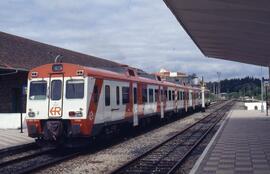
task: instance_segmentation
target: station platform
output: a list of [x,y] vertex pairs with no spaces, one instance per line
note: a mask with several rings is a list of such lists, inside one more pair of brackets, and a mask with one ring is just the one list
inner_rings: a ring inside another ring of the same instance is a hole
[[29,137],[28,136],[27,129],[24,129],[22,134],[21,132],[20,134],[20,130],[16,129],[0,129],[0,150],[16,146],[31,143],[35,140]]
[[206,148],[201,156],[197,161],[190,173],[193,174],[263,174],[270,174],[270,116],[265,116],[265,113],[261,113],[260,111],[232,110],[229,115],[223,123],[218,131]]

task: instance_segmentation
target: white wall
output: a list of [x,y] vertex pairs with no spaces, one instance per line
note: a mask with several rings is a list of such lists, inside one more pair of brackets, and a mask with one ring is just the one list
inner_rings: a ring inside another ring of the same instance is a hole
[[[0,113],[0,129],[16,129],[20,128],[21,124],[20,113]],[[24,129],[26,127],[25,116],[26,115],[24,112],[23,117],[23,125]]]
[[[255,106],[257,106],[258,110],[261,110],[261,102],[247,102],[248,103],[245,103],[246,108],[247,106],[247,110],[255,110]],[[264,111],[266,108],[266,104],[264,101],[263,106],[264,104]]]

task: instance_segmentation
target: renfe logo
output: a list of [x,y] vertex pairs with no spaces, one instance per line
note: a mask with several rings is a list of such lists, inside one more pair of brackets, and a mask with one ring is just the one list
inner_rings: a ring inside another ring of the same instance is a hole
[[53,116],[61,116],[61,108],[59,107],[52,107],[50,110],[50,114]]

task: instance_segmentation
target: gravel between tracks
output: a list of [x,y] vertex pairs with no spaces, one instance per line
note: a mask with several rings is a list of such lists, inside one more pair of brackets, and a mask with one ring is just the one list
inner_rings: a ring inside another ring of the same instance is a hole
[[173,135],[182,130],[197,120],[202,118],[206,116],[209,112],[203,113],[199,112],[174,122],[166,125],[154,130],[148,132],[134,138],[132,138],[119,144],[110,147],[94,153],[85,155],[82,155],[78,157],[38,172],[39,173],[49,174],[52,173],[89,173],[93,174],[98,173],[108,173],[120,166],[126,162],[132,159],[161,142]]

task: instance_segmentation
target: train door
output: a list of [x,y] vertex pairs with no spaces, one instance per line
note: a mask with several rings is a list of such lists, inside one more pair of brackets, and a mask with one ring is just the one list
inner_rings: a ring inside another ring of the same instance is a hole
[[189,99],[188,96],[189,98],[188,90],[185,90],[184,93],[184,105],[186,113],[188,110],[188,103]]
[[111,98],[112,92],[111,93],[112,83],[109,81],[104,81],[104,85],[103,92],[102,91],[104,98],[104,114],[103,118],[104,122],[106,122],[111,121],[112,115],[112,103],[114,102],[111,102]]
[[138,126],[139,122],[138,115],[138,88],[137,83],[133,83],[133,126]]
[[111,109],[112,121],[118,120],[122,118],[124,114],[125,110],[125,107],[122,106],[120,102],[120,91],[121,89],[119,85],[119,82],[114,81],[113,83],[112,81],[111,88]]
[[173,94],[174,98],[173,96],[174,104],[174,111],[177,112],[178,110],[178,90],[176,87],[173,91]]
[[49,96],[48,113],[50,114],[48,114],[50,118],[58,118],[62,117],[63,109],[63,92],[64,82],[63,84],[64,75],[62,74],[51,74],[50,76],[50,80],[49,84],[50,88],[49,92],[50,98]]
[[164,99],[163,101],[164,97],[164,93],[163,88],[164,87],[160,86],[159,93],[159,97],[161,112],[161,118],[164,118]]
[[194,110],[195,108],[196,100],[195,102],[196,98],[196,96],[195,98],[196,94],[194,90],[192,93],[192,106]]
[[189,102],[188,107],[191,108],[192,108],[193,102],[193,96],[192,92],[193,94],[192,90],[188,90],[189,100]]

